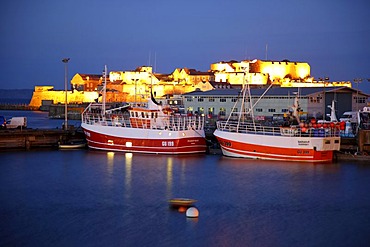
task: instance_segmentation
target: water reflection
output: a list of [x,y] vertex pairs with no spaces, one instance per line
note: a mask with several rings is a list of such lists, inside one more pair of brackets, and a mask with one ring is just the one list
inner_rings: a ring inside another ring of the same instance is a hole
[[127,198],[130,198],[131,193],[131,189],[132,171],[132,162],[133,154],[131,153],[125,153],[125,188],[126,192],[125,194]]
[[115,153],[113,152],[107,152],[107,162],[109,174],[111,174],[113,170],[114,161],[114,157]]
[[[3,163],[0,167],[0,193],[1,197],[0,212],[4,212],[0,221],[0,246],[37,245],[41,242],[46,246],[52,246],[56,243],[61,246],[99,245],[104,246],[187,246],[191,245],[204,246],[300,246],[304,245],[323,246],[328,242],[332,246],[367,246],[370,217],[368,189],[370,185],[370,167],[346,162],[331,164],[303,164],[226,158],[214,155],[184,156],[146,155],[116,152],[112,153],[89,150],[72,152],[50,151],[35,151],[2,153]],[[167,196],[195,198],[200,218],[186,218],[186,214],[168,209]]]
[[171,157],[167,157],[167,189],[167,195],[168,199],[171,198],[172,198],[172,192],[173,174],[173,158]]

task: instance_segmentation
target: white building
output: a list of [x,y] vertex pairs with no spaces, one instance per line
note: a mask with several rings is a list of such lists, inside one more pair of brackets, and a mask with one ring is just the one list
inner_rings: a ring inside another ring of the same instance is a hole
[[[254,116],[262,119],[274,117],[278,119],[288,113],[294,102],[295,97],[299,92],[299,102],[301,110],[301,118],[307,118],[314,117],[322,120],[324,111],[326,116],[330,113],[330,109],[326,106],[331,105],[332,100],[336,101],[337,118],[338,118],[346,111],[355,111],[363,108],[367,103],[369,95],[348,87],[327,87],[305,88],[294,88],[272,87],[257,104],[254,108]],[[235,103],[240,96],[240,89],[216,89],[203,92],[199,90],[188,93],[182,95],[184,104],[185,112],[204,114],[215,117],[223,117],[228,116],[234,107]],[[256,102],[265,91],[265,88],[251,88],[252,103]],[[234,111],[240,111],[240,109],[234,109]]]

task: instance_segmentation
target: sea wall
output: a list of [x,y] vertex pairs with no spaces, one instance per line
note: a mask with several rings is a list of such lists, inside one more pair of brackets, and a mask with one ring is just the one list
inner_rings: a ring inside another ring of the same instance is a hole
[[[48,90],[35,90],[33,93],[29,106],[34,107],[39,107],[42,105],[42,101],[44,100],[48,100],[53,101],[53,104],[57,104],[59,103],[64,104],[65,102],[66,92],[64,91],[53,91],[52,89],[48,88]],[[73,90],[75,91],[67,91],[67,103],[69,104],[74,103],[79,104],[83,103],[94,102],[99,96],[97,92],[88,92]]]

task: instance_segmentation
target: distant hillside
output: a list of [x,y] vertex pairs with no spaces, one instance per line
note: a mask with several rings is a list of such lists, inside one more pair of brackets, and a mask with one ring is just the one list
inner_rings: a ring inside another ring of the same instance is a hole
[[15,104],[28,104],[30,101],[32,97],[33,91],[33,89],[0,89],[0,103]]

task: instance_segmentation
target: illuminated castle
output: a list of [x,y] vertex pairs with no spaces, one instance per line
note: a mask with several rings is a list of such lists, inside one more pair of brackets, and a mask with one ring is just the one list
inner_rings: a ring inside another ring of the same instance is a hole
[[[191,92],[197,89],[203,91],[211,90],[223,84],[228,85],[240,85],[247,83],[254,85],[267,85],[271,84],[278,85],[282,87],[310,87],[343,86],[351,87],[351,82],[330,82],[326,80],[315,81],[313,77],[311,77],[309,64],[305,62],[292,62],[287,60],[279,61],[265,61],[255,60],[220,62],[211,64],[209,71],[205,72],[198,71],[194,69],[182,68],[177,68],[170,74],[163,74],[153,73],[152,67],[148,66],[139,67],[133,71],[111,71],[107,80],[107,102],[134,102],[138,103],[146,101],[152,91],[156,97],[163,97],[170,95],[178,95]],[[98,93],[101,89],[104,81],[103,75],[89,74],[75,74],[71,81],[72,91],[68,91],[67,103],[77,103],[92,102],[100,98]],[[54,91],[52,87],[48,87],[36,86],[29,106],[41,106],[43,100],[47,100],[51,101],[55,104],[65,102],[65,91]]]

